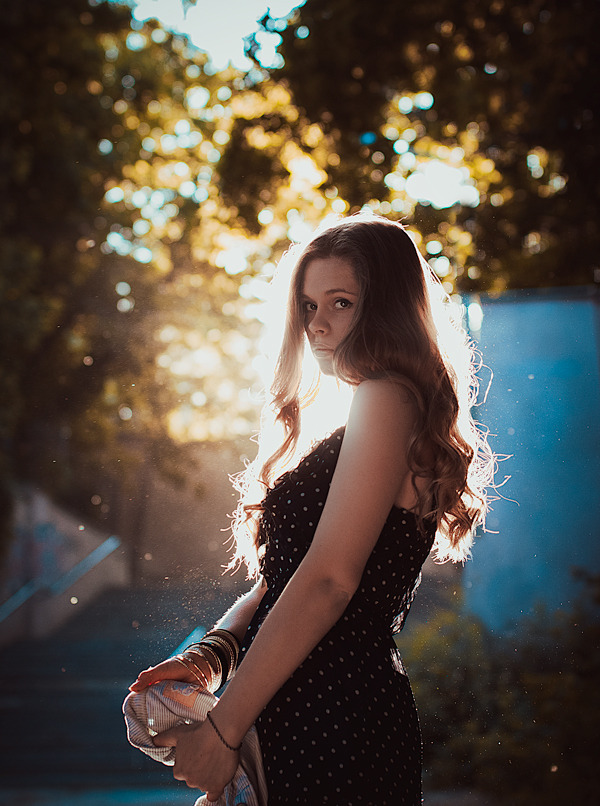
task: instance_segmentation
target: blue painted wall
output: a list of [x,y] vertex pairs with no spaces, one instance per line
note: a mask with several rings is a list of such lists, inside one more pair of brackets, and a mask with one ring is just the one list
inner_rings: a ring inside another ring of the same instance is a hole
[[510,474],[511,480],[499,491],[510,500],[496,500],[486,526],[498,534],[484,534],[476,540],[472,561],[466,565],[463,577],[466,607],[495,631],[509,630],[543,603],[548,611],[571,608],[581,590],[581,583],[574,580],[572,570],[578,568],[600,573],[600,332],[599,297],[593,288],[514,292],[497,299],[481,298],[483,317],[480,333],[474,332],[486,362],[495,375],[487,399],[476,415],[496,436],[490,441],[495,452],[513,455],[499,466],[498,480]]

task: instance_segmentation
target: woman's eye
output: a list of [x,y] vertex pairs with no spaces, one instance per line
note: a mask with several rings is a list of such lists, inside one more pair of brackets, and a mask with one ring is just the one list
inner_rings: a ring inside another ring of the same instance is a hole
[[336,306],[340,308],[344,309],[348,308],[352,306],[352,304],[350,300],[343,298],[339,298],[341,299],[336,300]]
[[308,312],[314,312],[316,309],[316,304],[311,302],[306,302],[305,305],[305,311]]

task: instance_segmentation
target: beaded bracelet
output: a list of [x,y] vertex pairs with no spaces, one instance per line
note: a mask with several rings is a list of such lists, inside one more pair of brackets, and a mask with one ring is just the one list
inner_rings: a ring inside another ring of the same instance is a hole
[[209,710],[207,714],[207,719],[215,731],[217,735],[226,748],[234,752],[240,751],[242,744],[236,747],[229,744],[222,735],[215,723]]

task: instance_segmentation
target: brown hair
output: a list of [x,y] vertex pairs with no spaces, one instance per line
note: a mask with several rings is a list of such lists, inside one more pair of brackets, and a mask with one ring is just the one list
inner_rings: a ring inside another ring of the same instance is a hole
[[[475,352],[464,331],[453,318],[448,298],[403,226],[378,217],[361,215],[346,218],[316,235],[303,250],[293,270],[288,298],[286,325],[271,388],[271,408],[277,421],[283,425],[285,438],[273,454],[260,461],[260,469],[251,465],[245,472],[269,487],[282,464],[294,454],[300,433],[302,361],[305,343],[305,313],[301,298],[306,267],[313,259],[334,257],[344,259],[353,267],[360,290],[350,330],[337,348],[333,357],[335,373],[342,381],[355,385],[367,379],[386,378],[400,382],[413,396],[418,414],[410,439],[408,461],[418,499],[416,514],[422,528],[426,519],[434,518],[437,528],[437,554],[440,559],[463,559],[468,555],[474,528],[484,520],[487,507],[486,488],[493,480],[494,460],[485,435],[474,423],[470,411],[477,390]],[[242,547],[237,532],[245,520],[256,520],[261,505],[248,505],[241,501],[234,532],[236,539],[236,556],[255,570],[256,535],[253,550]],[[415,478],[423,479],[418,491]]]

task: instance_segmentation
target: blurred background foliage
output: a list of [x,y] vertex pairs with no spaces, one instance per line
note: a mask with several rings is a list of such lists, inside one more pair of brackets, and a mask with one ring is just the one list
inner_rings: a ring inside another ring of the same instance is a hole
[[466,615],[458,596],[435,616],[398,639],[419,707],[424,744],[426,783],[433,789],[472,789],[493,796],[499,803],[556,806],[567,803],[589,804],[596,803],[600,776],[596,765],[597,717],[600,707],[600,696],[597,683],[600,673],[600,578],[588,576],[586,595],[573,613],[550,614],[541,610],[516,636],[492,634],[481,624]]
[[514,2],[474,0],[366,4],[350,0],[308,0],[285,18],[263,17],[260,29],[280,37],[276,67],[265,68],[260,59],[260,32],[247,40],[254,68],[216,70],[205,53],[155,20],[138,21],[127,5],[90,0],[29,0],[5,7],[0,46],[5,76],[1,95],[0,344],[0,498],[8,536],[11,492],[16,481],[32,481],[86,515],[110,520],[110,512],[90,504],[89,477],[134,483],[140,461],[151,461],[173,479],[184,477],[191,442],[244,438],[256,431],[261,387],[258,348],[266,283],[288,242],[302,240],[324,216],[369,209],[409,225],[415,240],[450,293],[598,282],[598,68],[594,40],[600,6],[596,0]]
[[[287,83],[300,110],[334,139],[336,158],[328,163],[328,179],[354,208],[375,199],[397,211],[412,215],[412,209],[393,205],[395,199],[404,200],[405,176],[433,160],[467,169],[479,193],[473,204],[438,215],[434,204],[417,207],[416,224],[427,232],[436,229],[460,288],[495,289],[590,283],[597,263],[598,229],[595,223],[598,194],[597,138],[600,66],[594,54],[594,32],[600,20],[600,5],[594,0],[576,0],[568,5],[557,0],[472,0],[365,4],[347,0],[306,0],[281,34],[283,64],[272,76]],[[453,239],[444,237],[454,220],[472,236],[473,249],[468,256],[476,270],[469,275],[463,255],[455,256]],[[267,16],[262,22],[267,31],[278,24]]]

